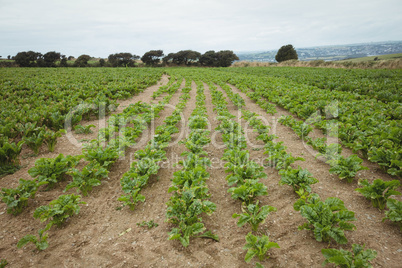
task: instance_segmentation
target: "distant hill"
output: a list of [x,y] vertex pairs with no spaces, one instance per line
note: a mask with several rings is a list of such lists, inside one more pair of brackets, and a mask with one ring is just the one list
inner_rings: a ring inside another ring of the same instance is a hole
[[[299,60],[303,61],[320,60],[330,61],[364,57],[391,54],[402,53],[402,41],[387,41],[383,42],[378,42],[354,44],[345,45],[323,46],[300,48],[295,47],[298,54]],[[275,56],[278,50],[270,50],[272,51],[260,52],[236,52],[237,55],[240,61],[250,61],[271,62],[275,62]]]

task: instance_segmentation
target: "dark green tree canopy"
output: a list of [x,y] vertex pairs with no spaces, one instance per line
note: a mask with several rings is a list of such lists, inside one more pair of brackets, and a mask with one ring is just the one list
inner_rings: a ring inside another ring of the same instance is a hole
[[61,56],[62,55],[58,52],[52,51],[51,52],[47,52],[47,53],[43,55],[44,65],[46,67],[56,67],[55,62],[60,60]]
[[167,64],[171,63],[177,65],[187,65],[185,66],[193,65],[197,62],[201,56],[201,53],[191,50],[183,50],[176,53],[169,53],[165,58],[164,56],[163,61],[166,65]]
[[67,60],[66,56],[65,55],[61,55],[60,66],[61,67],[68,67]]
[[140,57],[136,55],[134,55],[130,53],[124,52],[126,53],[122,53],[110,54],[108,57],[108,62],[114,67],[134,67],[135,65],[135,60],[138,60]]
[[282,46],[278,51],[275,57],[276,61],[279,62],[295,59],[296,61],[298,58],[298,56],[296,51],[292,45],[291,44],[287,44],[289,45]]
[[81,67],[87,67],[88,65],[88,61],[92,58],[88,55],[84,54],[78,57],[74,63],[74,66]]
[[218,62],[217,53],[213,50],[205,52],[202,56],[201,56],[199,61],[202,66],[209,66],[214,67],[218,65]]
[[147,52],[141,57],[141,61],[145,63],[146,65],[150,66],[154,66],[160,63],[160,58],[164,56],[163,51],[161,50],[152,50],[148,52]]
[[204,66],[217,67],[226,67],[230,66],[233,62],[235,60],[239,60],[239,59],[236,54],[233,53],[233,51],[227,50],[216,52],[212,50],[213,51],[208,51],[203,54],[200,58],[200,64]]
[[15,62],[21,67],[34,67],[38,66],[37,62],[40,60],[42,60],[42,54],[38,52],[30,51],[26,52],[19,52],[14,58]]
[[239,60],[239,59],[236,54],[232,53],[234,52],[229,50],[223,50],[225,51],[221,51],[217,52],[218,66],[221,67],[230,67],[234,60]]

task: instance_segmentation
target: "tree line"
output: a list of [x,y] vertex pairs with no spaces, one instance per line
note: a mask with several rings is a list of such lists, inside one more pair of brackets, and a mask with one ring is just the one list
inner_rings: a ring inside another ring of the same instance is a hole
[[212,67],[229,67],[235,60],[239,60],[236,54],[229,50],[224,50],[216,52],[212,50],[202,54],[196,51],[190,50],[184,50],[164,55],[163,50],[152,50],[147,52],[141,57],[137,55],[126,52],[111,54],[105,59],[94,60],[91,56],[85,54],[81,55],[76,59],[72,56],[67,57],[59,52],[51,51],[44,54],[32,51],[20,52],[11,58],[19,67],[130,67],[145,66],[149,67],[170,66],[189,66]]

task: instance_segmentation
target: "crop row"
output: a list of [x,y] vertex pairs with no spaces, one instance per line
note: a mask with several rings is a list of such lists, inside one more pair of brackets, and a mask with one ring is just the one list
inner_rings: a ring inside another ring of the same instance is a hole
[[199,237],[210,238],[219,241],[218,236],[207,230],[202,221],[201,214],[205,213],[210,216],[216,209],[216,205],[207,199],[210,197],[206,180],[210,177],[206,169],[211,163],[206,152],[202,149],[210,143],[210,132],[207,130],[208,124],[203,84],[197,81],[196,107],[193,111],[188,121],[190,132],[187,138],[179,143],[184,144],[188,151],[183,152],[181,156],[185,158],[177,163],[183,168],[173,174],[172,185],[167,192],[173,193],[167,204],[166,220],[176,226],[169,233],[169,240],[179,240],[185,248],[189,245],[191,237]]
[[[225,164],[226,172],[231,174],[226,177],[229,186],[234,186],[228,189],[228,191],[233,199],[241,201],[243,213],[239,214],[233,214],[233,218],[239,218],[237,225],[240,227],[246,224],[250,225],[252,231],[245,236],[246,244],[243,249],[248,249],[244,259],[247,263],[251,261],[253,257],[257,257],[261,261],[269,257],[266,254],[270,248],[274,247],[279,248],[277,243],[269,241],[269,237],[265,235],[260,236],[256,236],[251,232],[256,232],[260,224],[264,223],[267,217],[270,212],[276,211],[276,208],[267,205],[263,206],[259,206],[259,201],[255,199],[259,196],[268,195],[267,188],[264,184],[259,181],[260,178],[266,178],[266,174],[263,171],[264,167],[251,160],[249,152],[246,148],[247,144],[244,136],[244,132],[239,123],[233,120],[234,116],[228,111],[227,104],[222,92],[218,91],[215,85],[208,83],[211,93],[214,109],[217,113],[221,124],[215,129],[222,133],[222,137],[226,147],[223,159],[228,162]],[[244,104],[239,95],[231,95],[234,104],[238,107]],[[257,267],[263,267],[260,263],[256,262]]]

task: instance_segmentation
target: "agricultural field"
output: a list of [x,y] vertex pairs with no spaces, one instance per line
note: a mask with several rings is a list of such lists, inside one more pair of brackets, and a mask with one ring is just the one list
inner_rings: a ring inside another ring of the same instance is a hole
[[351,261],[370,267],[400,267],[402,260],[402,203],[400,182],[402,177],[402,70],[358,70],[282,67],[237,68],[0,68],[0,265],[7,263],[11,267],[321,267],[324,262],[351,265]]

